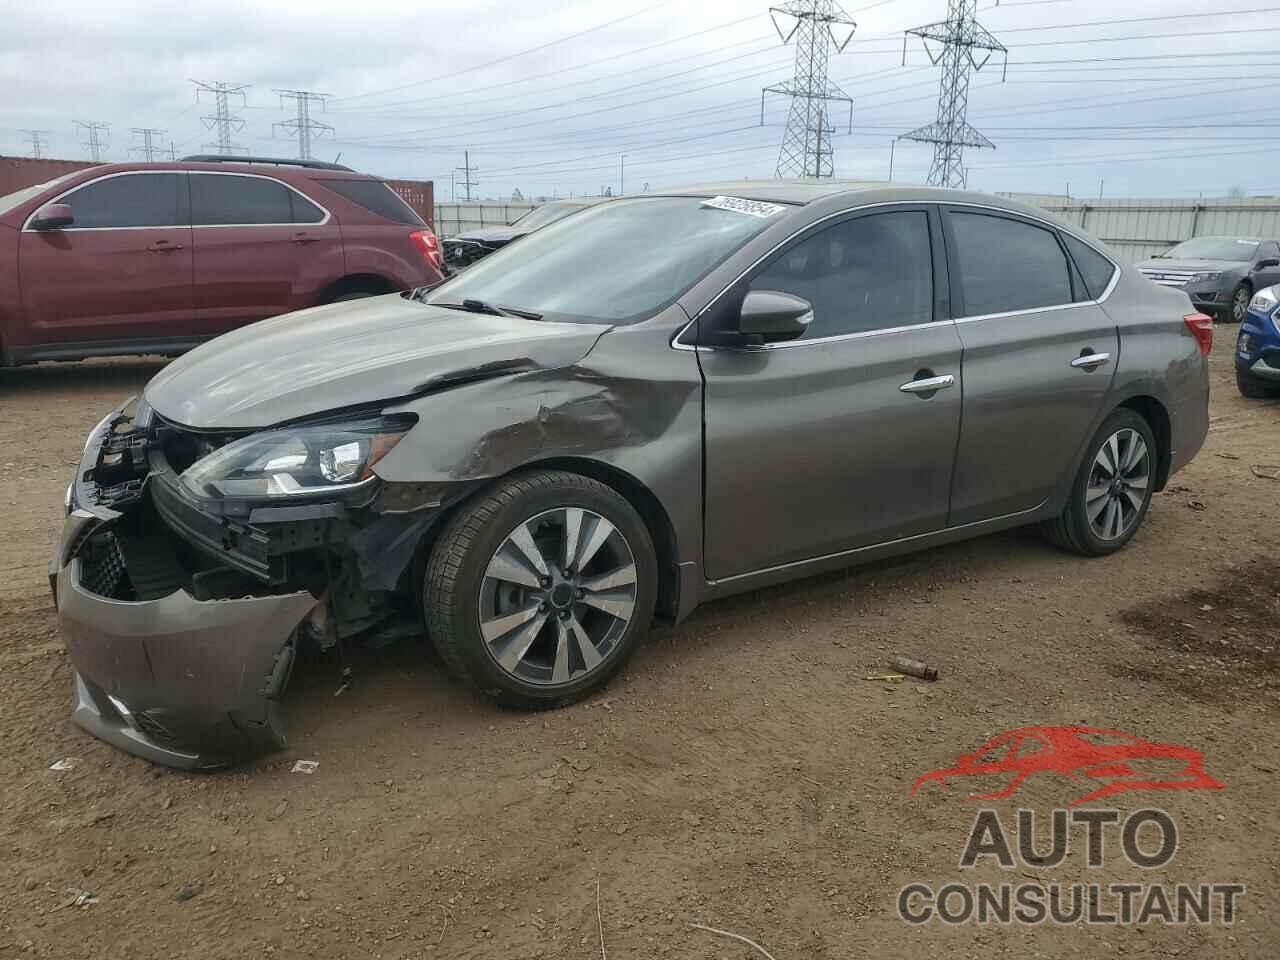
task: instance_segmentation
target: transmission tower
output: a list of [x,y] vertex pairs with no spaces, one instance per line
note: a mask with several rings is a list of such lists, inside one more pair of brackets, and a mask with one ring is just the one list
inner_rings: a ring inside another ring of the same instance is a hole
[[[934,155],[928,179],[928,185],[962,189],[967,183],[967,172],[962,163],[964,147],[994,148],[994,144],[966,121],[970,72],[981,70],[996,52],[1004,54],[1007,71],[1007,49],[975,20],[977,0],[948,0],[948,18],[944,21],[906,31],[904,38],[904,65],[908,36],[920,36],[931,63],[942,66],[936,118],[934,122],[902,135],[901,139],[934,144]],[[930,40],[942,46],[937,50],[930,46]]]
[[27,142],[31,144],[32,156],[35,159],[43,159],[45,143],[44,137],[49,131],[45,130],[25,129],[20,132],[27,134]]
[[[776,170],[776,177],[800,176],[831,177],[834,172],[831,123],[827,113],[827,102],[833,100],[849,103],[849,132],[852,132],[853,100],[828,78],[828,61],[831,47],[842,53],[856,31],[856,23],[832,0],[791,0],[780,6],[770,8],[771,19],[784,45],[795,39],[796,53],[793,79],[764,88],[761,103],[761,125],[764,121],[764,98],[769,92],[791,96],[789,116]],[[786,21],[792,21],[789,30],[783,30]]]
[[129,148],[131,153],[141,153],[146,163],[154,162],[157,155],[170,154],[170,159],[174,159],[171,150],[167,151],[163,148],[155,145],[153,138],[165,132],[164,130],[155,128],[131,128],[131,133],[137,136],[141,136],[143,141],[140,145]]
[[250,85],[215,81],[211,82],[192,80],[196,87],[198,101],[201,93],[209,93],[213,95],[215,104],[214,114],[201,117],[208,129],[216,130],[217,138],[216,143],[207,143],[203,145],[225,155],[244,150],[241,146],[232,142],[231,138],[232,130],[239,131],[244,127],[243,119],[230,113],[228,98],[238,96],[243,106],[246,102],[244,91]]
[[478,172],[478,168],[471,167],[469,160],[469,151],[464,151],[464,166],[455,168],[455,172],[463,172],[465,178],[461,181],[455,181],[454,190],[459,182],[464,186],[465,196],[465,201],[470,202],[472,198],[471,193],[471,188],[480,185],[472,179],[472,174]]
[[77,127],[85,131],[88,139],[83,145],[87,150],[92,161],[97,162],[101,161],[102,150],[105,145],[99,133],[109,130],[109,124],[104,122],[88,121],[77,121],[75,123]]
[[295,119],[278,122],[272,126],[291,131],[297,136],[299,159],[307,160],[312,159],[311,144],[313,135],[320,136],[327,132],[333,133],[334,127],[311,119],[310,114],[311,103],[318,103],[323,110],[327,95],[313,92],[298,90],[277,90],[283,104],[285,100],[294,100],[296,104],[296,115]]

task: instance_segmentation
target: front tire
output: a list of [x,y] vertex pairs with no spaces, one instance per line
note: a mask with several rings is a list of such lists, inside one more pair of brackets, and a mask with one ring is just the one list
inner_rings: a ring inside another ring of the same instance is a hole
[[1067,506],[1060,516],[1044,522],[1042,528],[1049,540],[1062,548],[1086,556],[1104,556],[1120,550],[1132,537],[1144,519],[1152,498],[1158,449],[1151,429],[1146,420],[1132,410],[1122,408],[1112,413],[1097,431],[1073,482]]
[[1222,318],[1238,324],[1243,322],[1247,317],[1248,309],[1252,296],[1252,287],[1247,283],[1243,282],[1234,287],[1228,309],[1222,313]]
[[563,471],[535,470],[503,479],[490,491],[463,505],[444,529],[431,554],[425,576],[423,603],[428,633],[450,672],[502,705],[523,709],[544,709],[572,703],[606,684],[633,654],[652,620],[657,588],[657,560],[647,528],[631,504],[610,487],[586,477]]

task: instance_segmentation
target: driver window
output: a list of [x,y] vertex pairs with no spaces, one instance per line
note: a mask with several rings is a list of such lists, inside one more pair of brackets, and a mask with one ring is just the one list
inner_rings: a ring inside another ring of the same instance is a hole
[[933,319],[932,263],[927,213],[920,211],[894,211],[863,216],[838,223],[802,238],[778,253],[750,282],[750,289],[780,291],[804,298],[813,306],[814,318],[802,339],[814,339],[928,323]]

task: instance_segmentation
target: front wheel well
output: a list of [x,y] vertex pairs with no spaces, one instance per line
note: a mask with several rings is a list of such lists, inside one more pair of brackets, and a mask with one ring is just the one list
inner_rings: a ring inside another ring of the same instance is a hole
[[1147,421],[1155,437],[1158,447],[1156,463],[1157,467],[1154,490],[1158,492],[1164,488],[1168,479],[1171,460],[1171,424],[1167,410],[1159,400],[1150,396],[1137,396],[1126,400],[1118,407],[1132,410]]
[[368,273],[359,273],[347,275],[325,287],[317,299],[317,304],[328,304],[344,296],[355,294],[379,295],[393,292],[395,288],[391,281],[381,275]]

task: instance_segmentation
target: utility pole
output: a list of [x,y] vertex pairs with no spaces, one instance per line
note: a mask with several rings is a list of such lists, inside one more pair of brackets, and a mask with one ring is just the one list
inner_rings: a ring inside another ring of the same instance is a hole
[[897,139],[891,140],[891,144],[888,181],[893,182],[894,159]]
[[226,155],[236,152],[243,151],[243,147],[230,141],[232,130],[239,131],[244,127],[243,119],[230,113],[229,98],[236,96],[240,98],[242,106],[246,103],[244,91],[249,85],[215,81],[211,82],[192,80],[196,87],[197,102],[202,92],[214,95],[215,109],[213,114],[201,117],[207,129],[216,130],[217,138],[216,143],[205,143],[205,147],[214,149],[221,154]]
[[[936,118],[934,122],[902,135],[902,139],[934,144],[934,155],[927,183],[932,186],[963,188],[968,178],[962,160],[964,147],[994,148],[994,144],[966,122],[970,70],[977,71],[986,65],[994,53],[1004,53],[1007,72],[1007,49],[975,19],[977,0],[949,0],[947,20],[906,31],[904,35],[903,62],[905,66],[908,36],[919,36],[932,64],[942,66]],[[942,44],[936,55],[929,41]],[[974,51],[982,51],[986,54],[979,58]]]
[[[166,131],[155,128],[131,128],[131,133],[137,136],[141,136],[143,141],[141,145],[130,148],[130,152],[141,152],[146,163],[154,162],[156,155],[165,152],[163,147],[156,146],[153,139]],[[170,150],[170,160],[175,158]]]
[[[856,30],[856,23],[832,0],[789,0],[780,6],[770,8],[771,19],[784,45],[795,39],[796,53],[793,79],[763,88],[761,102],[761,126],[764,122],[764,98],[767,93],[785,94],[791,98],[790,111],[775,173],[776,177],[799,176],[832,177],[834,170],[827,102],[834,100],[849,104],[849,132],[852,132],[853,100],[828,78],[829,51],[843,52]],[[789,20],[794,21],[785,32],[782,24]]]
[[43,159],[45,143],[44,137],[49,131],[45,130],[25,129],[20,132],[27,134],[26,141],[31,144],[32,156],[35,159]]
[[331,134],[335,131],[332,126],[311,119],[310,112],[311,104],[318,103],[323,111],[328,95],[307,91],[306,90],[276,90],[280,97],[282,104],[287,100],[294,100],[296,104],[296,114],[295,119],[277,122],[272,127],[294,132],[298,141],[298,159],[308,160],[312,159],[311,143],[313,134],[322,137],[326,132]]
[[464,151],[464,166],[455,168],[455,172],[464,172],[464,179],[460,182],[464,185],[465,199],[469,203],[472,199],[471,192],[471,188],[479,185],[477,181],[471,180],[472,173],[478,172],[478,168],[471,168],[469,161],[469,151]]
[[75,123],[77,127],[85,131],[88,138],[83,145],[87,150],[92,161],[101,162],[102,149],[105,145],[100,136],[100,132],[109,131],[109,124],[104,122],[90,121],[77,121]]
[[620,187],[619,196],[625,195],[625,153],[620,156]]

